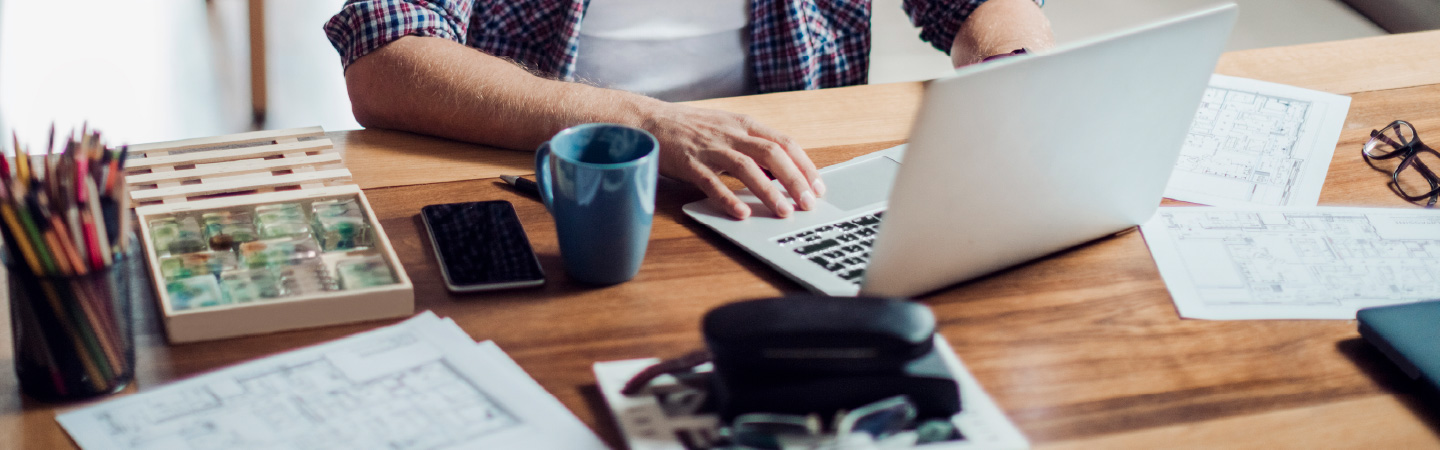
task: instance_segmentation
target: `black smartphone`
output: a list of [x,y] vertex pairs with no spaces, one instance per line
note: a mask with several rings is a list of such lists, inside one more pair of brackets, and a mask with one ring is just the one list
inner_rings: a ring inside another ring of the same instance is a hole
[[467,292],[537,286],[544,284],[544,274],[512,205],[506,200],[462,203],[423,206],[421,215],[437,255],[447,287],[451,292]]

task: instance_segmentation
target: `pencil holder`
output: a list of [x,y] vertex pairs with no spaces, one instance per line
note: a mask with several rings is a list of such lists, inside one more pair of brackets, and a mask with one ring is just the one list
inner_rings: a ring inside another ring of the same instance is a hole
[[134,351],[132,307],[146,292],[145,265],[136,245],[130,245],[128,253],[117,256],[109,267],[74,276],[37,275],[25,264],[18,264],[12,259],[5,262],[8,271],[15,369],[22,391],[33,398],[48,401],[81,399],[116,392],[128,384],[134,376]]

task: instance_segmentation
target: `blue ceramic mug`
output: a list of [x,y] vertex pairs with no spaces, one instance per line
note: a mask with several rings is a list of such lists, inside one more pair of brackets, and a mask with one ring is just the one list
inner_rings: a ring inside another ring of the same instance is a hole
[[542,198],[555,220],[562,258],[567,272],[572,279],[595,284],[614,284],[632,279],[638,271],[647,247],[652,224],[658,167],[658,140],[646,130],[616,124],[590,123],[564,129],[538,148],[535,161],[537,181]]

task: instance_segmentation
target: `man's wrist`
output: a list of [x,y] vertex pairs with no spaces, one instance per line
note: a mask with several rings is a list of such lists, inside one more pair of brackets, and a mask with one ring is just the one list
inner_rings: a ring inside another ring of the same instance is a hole
[[618,112],[623,118],[617,123],[621,123],[653,132],[655,125],[665,114],[664,110],[674,104],[642,95],[619,90],[620,95],[617,104],[621,105]]
[[553,104],[556,109],[555,116],[561,120],[557,125],[560,129],[584,123],[603,122],[638,127],[650,120],[659,101],[649,97],[620,90],[599,87],[576,82],[548,80],[542,82],[556,86],[560,99]]

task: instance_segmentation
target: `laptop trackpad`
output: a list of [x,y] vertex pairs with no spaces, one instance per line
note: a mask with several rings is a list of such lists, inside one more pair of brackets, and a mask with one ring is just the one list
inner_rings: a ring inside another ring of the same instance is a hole
[[839,169],[821,173],[827,190],[823,200],[843,210],[850,210],[876,204],[887,200],[900,164],[887,157],[880,157]]

